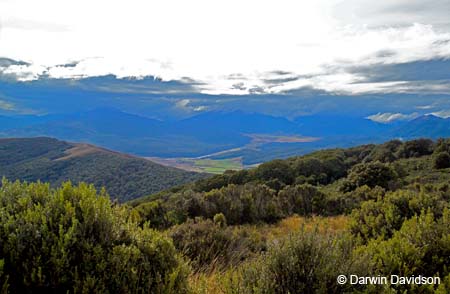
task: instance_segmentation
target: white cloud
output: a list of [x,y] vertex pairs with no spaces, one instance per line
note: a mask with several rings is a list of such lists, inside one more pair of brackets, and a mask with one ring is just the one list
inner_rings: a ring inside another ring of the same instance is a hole
[[440,111],[436,111],[438,112],[429,113],[431,114],[438,117],[445,118],[450,118],[450,110],[442,110]]
[[181,108],[186,108],[190,102],[190,100],[188,99],[183,99],[181,100],[180,100],[175,103],[176,107]]
[[376,122],[383,123],[390,123],[394,121],[403,120],[411,120],[418,117],[420,115],[417,113],[406,114],[398,113],[379,113],[366,117],[369,119]]
[[37,79],[46,71],[46,68],[43,66],[33,64],[27,65],[18,65],[14,64],[7,67],[0,67],[0,73],[7,75],[15,76],[19,81],[29,81]]
[[191,105],[192,102],[194,102],[190,99],[182,99],[175,102],[175,106],[179,109],[180,109],[184,111],[193,111],[198,112],[202,111],[207,110],[207,106],[202,105],[196,106]]
[[[252,0],[244,1],[232,0],[219,2],[203,0],[185,1],[181,0],[129,1],[100,0],[96,1],[17,0],[0,2],[3,29],[0,36],[0,56],[31,62],[33,66],[11,66],[7,70],[23,80],[35,79],[44,72],[55,78],[81,77],[110,74],[120,77],[153,75],[166,80],[180,80],[186,76],[200,82],[199,89],[205,93],[247,94],[256,88],[275,93],[307,86],[328,91],[352,93],[419,91],[400,83],[362,83],[364,77],[346,72],[346,66],[398,63],[435,58],[450,58],[450,30],[446,25],[445,1],[437,1],[437,5],[423,5],[419,2],[402,0],[395,5],[387,0],[357,2],[353,0],[283,1]],[[275,71],[286,71],[306,78],[269,85],[264,82]],[[72,61],[81,61],[73,67],[58,66]],[[418,8],[424,10],[416,18]],[[382,51],[391,53],[386,56],[380,55]]]
[[417,109],[424,110],[426,110],[431,109],[435,106],[431,104],[432,105],[422,105],[414,107]]
[[208,108],[205,106],[197,106],[199,107],[194,107],[193,110],[197,112],[206,110]]

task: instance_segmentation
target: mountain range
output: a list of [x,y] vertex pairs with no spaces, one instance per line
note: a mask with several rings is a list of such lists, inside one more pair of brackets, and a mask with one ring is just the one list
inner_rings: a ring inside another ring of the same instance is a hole
[[175,158],[180,157],[199,157],[215,159],[240,158],[245,166],[276,158],[303,154],[321,148],[345,147],[367,143],[376,143],[395,138],[406,139],[421,137],[437,138],[450,136],[450,120],[431,115],[424,115],[409,121],[402,121],[394,123],[379,123],[363,117],[337,115],[333,114],[317,114],[290,119],[258,113],[248,113],[240,111],[224,112],[206,112],[184,119],[173,121],[165,121],[128,113],[112,108],[97,108],[90,111],[63,114],[0,116],[0,137],[32,137],[47,136],[69,141],[90,143],[117,151],[147,157]]

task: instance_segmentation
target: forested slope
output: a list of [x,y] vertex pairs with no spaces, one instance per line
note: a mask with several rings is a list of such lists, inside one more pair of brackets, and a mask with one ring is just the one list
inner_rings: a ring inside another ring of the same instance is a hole
[[124,201],[163,190],[173,186],[196,180],[206,176],[200,174],[163,166],[144,159],[115,152],[87,144],[79,144],[66,142],[44,137],[38,138],[6,139],[0,139],[0,177],[4,176],[12,181],[17,179],[32,182],[39,180],[57,186],[68,180],[77,183],[82,181],[94,184],[98,189],[105,187],[112,198],[116,198],[120,201]]

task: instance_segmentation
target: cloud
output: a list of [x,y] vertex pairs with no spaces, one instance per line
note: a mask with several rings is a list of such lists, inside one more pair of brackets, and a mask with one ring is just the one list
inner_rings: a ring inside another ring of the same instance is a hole
[[[365,93],[414,93],[427,91],[426,84],[410,83],[420,81],[407,74],[409,67],[395,66],[438,59],[434,68],[446,68],[450,54],[449,1],[435,0],[432,4],[418,0],[406,1],[331,0],[305,1],[285,0],[282,5],[275,1],[244,1],[232,0],[219,3],[203,0],[188,3],[182,0],[152,1],[137,0],[130,5],[120,1],[105,1],[71,0],[61,3],[49,0],[42,0],[37,3],[21,0],[0,2],[3,24],[0,55],[27,63],[3,66],[4,74],[25,81],[46,77],[58,79],[113,75],[119,78],[153,76],[165,81],[182,81],[189,78],[198,93],[240,95],[289,92],[297,89],[310,88],[336,93],[360,94]],[[445,85],[433,84],[429,91],[449,92]],[[436,70],[436,75],[444,75],[444,70]]]
[[435,106],[431,104],[432,105],[422,105],[414,107],[417,109],[424,110],[426,110],[431,109]]
[[342,1],[335,5],[333,12],[338,19],[345,23],[364,24],[372,27],[389,26],[404,26],[413,23],[427,23],[436,26],[448,26],[450,22],[448,16],[448,11],[450,11],[450,2],[447,0],[401,0],[391,1],[351,0]]
[[184,111],[191,111],[198,112],[202,111],[207,110],[208,107],[204,105],[200,105],[196,106],[191,105],[192,101],[191,99],[182,99],[175,102],[175,107]]
[[0,68],[0,74],[5,76],[14,78],[19,81],[29,81],[36,80],[46,72],[46,67],[32,64],[14,64],[7,67]]
[[367,117],[366,118],[376,122],[383,123],[390,123],[395,121],[410,120],[411,120],[418,117],[420,115],[417,113],[406,114],[398,113],[376,113],[378,114],[371,115]]
[[69,27],[64,25],[44,21],[40,20],[39,21],[26,19],[21,18],[12,16],[3,20],[1,24],[3,28],[13,29],[26,30],[40,30],[48,32],[67,32],[69,29]]
[[176,107],[184,109],[185,108],[186,108],[191,101],[188,99],[182,99],[180,100],[175,103]]
[[450,109],[448,110],[442,110],[435,112],[429,114],[431,114],[438,117],[445,118],[450,118]]
[[208,108],[205,106],[197,106],[199,107],[194,107],[193,110],[197,112],[206,110]]

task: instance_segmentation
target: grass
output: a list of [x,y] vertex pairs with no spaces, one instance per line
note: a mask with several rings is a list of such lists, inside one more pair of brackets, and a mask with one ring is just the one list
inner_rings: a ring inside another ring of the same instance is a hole
[[226,171],[227,170],[240,170],[242,169],[242,165],[239,159],[234,159],[213,160],[209,159],[197,159],[193,161],[194,168],[195,167],[199,168],[202,170],[208,173],[220,174]]
[[348,216],[340,215],[342,216],[325,217],[321,216],[303,217],[297,216],[293,216],[286,218],[282,220],[277,224],[261,228],[261,229],[265,235],[269,240],[273,240],[281,238],[291,233],[299,230],[303,228],[306,231],[311,231],[317,228],[319,232],[323,232],[327,231],[336,232],[345,230],[348,228],[349,220]]
[[[303,229],[309,231],[316,229],[320,232],[340,232],[348,229],[349,221],[349,217],[343,215],[339,216],[329,217],[316,216],[308,217],[292,216],[284,219],[276,224],[270,225],[244,225],[258,231],[262,235],[266,237],[268,242],[272,242],[282,238],[296,231]],[[239,266],[233,266],[221,271],[216,269],[208,271],[193,272],[189,278],[189,283],[193,293],[206,294],[223,294],[227,293],[226,289],[231,280],[239,274]]]

